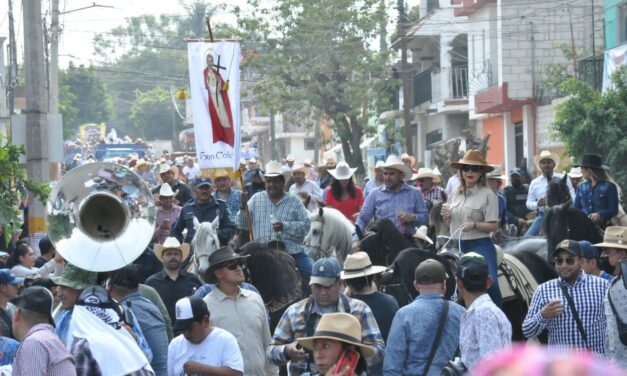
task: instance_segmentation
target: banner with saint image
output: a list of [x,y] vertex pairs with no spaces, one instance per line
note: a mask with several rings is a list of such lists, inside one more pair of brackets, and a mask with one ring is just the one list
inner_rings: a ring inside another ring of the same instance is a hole
[[200,169],[223,168],[238,168],[240,155],[240,82],[239,78],[240,50],[239,42],[223,41],[212,43],[201,41],[188,41],[188,62],[190,78],[190,87],[194,128],[197,159]]

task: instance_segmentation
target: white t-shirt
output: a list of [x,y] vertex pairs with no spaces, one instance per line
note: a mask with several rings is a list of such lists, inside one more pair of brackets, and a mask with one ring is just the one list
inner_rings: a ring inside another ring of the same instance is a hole
[[168,376],[178,376],[185,375],[183,367],[188,360],[193,360],[200,363],[216,367],[227,367],[233,370],[244,372],[243,359],[236,338],[231,334],[225,330],[214,327],[204,341],[198,344],[193,344],[186,340],[182,334],[173,339],[169,345],[168,350]]
[[196,179],[200,174],[200,170],[198,166],[194,165],[193,167],[189,167],[188,165],[185,165],[182,170],[183,173],[189,181]]

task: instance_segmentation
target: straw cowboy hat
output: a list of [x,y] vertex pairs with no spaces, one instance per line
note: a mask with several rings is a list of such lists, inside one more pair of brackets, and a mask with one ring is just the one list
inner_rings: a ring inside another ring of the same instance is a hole
[[159,192],[159,196],[162,197],[171,197],[175,196],[178,192],[178,189],[177,192],[172,191],[172,190],[169,184],[165,183],[162,183]]
[[602,248],[606,248],[627,249],[627,227],[611,226],[606,228],[604,236],[603,242],[598,244],[594,244],[595,247]]
[[339,312],[335,313],[323,314],[319,321],[313,336],[311,337],[298,338],[297,342],[305,348],[309,350],[313,351],[313,344],[316,339],[329,339],[353,345],[359,348],[361,353],[365,357],[371,357],[376,354],[376,350],[372,347],[361,343],[362,333],[361,325],[358,319],[349,313]]
[[487,178],[490,179],[495,179],[504,180],[505,178],[506,177],[501,174],[501,167],[497,165],[493,165],[494,170],[487,174]]
[[160,174],[166,173],[170,170],[174,175],[174,180],[177,180],[179,175],[178,168],[175,166],[170,166],[165,162],[161,162],[157,171],[157,174],[162,175]]
[[434,173],[434,171],[430,168],[428,168],[424,167],[419,169],[418,173],[412,176],[412,180],[416,180],[424,178],[432,178],[434,183],[438,183],[442,181],[439,175]]
[[264,175],[264,177],[275,177],[283,175],[283,171],[282,166],[278,161],[272,160],[267,163]]
[[379,170],[383,169],[383,168],[385,164],[385,162],[381,160],[377,161],[374,167],[375,170]]
[[381,273],[387,269],[383,266],[373,266],[371,261],[367,253],[362,251],[361,251],[348,255],[344,263],[343,270],[340,274],[342,280],[357,278]]
[[167,237],[162,246],[161,244],[156,244],[154,250],[155,256],[161,261],[163,261],[163,252],[167,250],[176,249],[181,251],[182,256],[182,260],[184,260],[188,257],[190,250],[189,244],[185,243],[181,244],[175,237]]
[[572,167],[568,173],[566,174],[572,179],[579,179],[583,177],[582,175],[581,168],[582,167]]
[[309,170],[308,166],[307,168],[304,164],[302,165],[295,165],[291,170],[291,172],[292,176],[295,172],[300,172],[306,175],[308,174]]
[[357,169],[358,168],[350,168],[350,167],[346,162],[342,161],[337,164],[336,169],[332,169],[328,171],[331,176],[338,180],[343,180],[350,179],[353,175]]
[[295,160],[294,156],[292,154],[288,154],[290,155],[287,155],[285,159],[287,163],[288,162],[294,162]]
[[409,161],[410,163],[410,167],[412,167],[414,166],[416,162],[416,158],[406,153],[403,153],[401,156],[401,160],[404,161]]
[[303,165],[306,167],[315,167],[315,166],[312,160],[308,158],[303,161]]
[[136,171],[138,171],[140,167],[147,165],[149,165],[149,164],[144,158],[138,160],[134,167]]
[[537,170],[540,170],[540,162],[543,160],[549,159],[555,162],[555,168],[557,168],[559,164],[560,160],[559,156],[556,154],[548,150],[542,150],[539,155],[535,156],[534,157],[534,162]]
[[464,154],[464,157],[457,162],[450,162],[451,167],[457,169],[461,169],[463,165],[480,166],[484,167],[484,171],[489,172],[493,171],[494,169],[493,167],[487,164],[480,150],[473,149],[468,151]]
[[427,230],[428,232],[427,226],[423,225],[416,229],[416,231],[412,236],[419,239],[423,240],[427,242],[431,245],[433,245],[433,241],[427,235]]
[[331,156],[329,156],[325,158],[324,163],[319,165],[318,168],[319,169],[334,169],[337,163],[335,157]]
[[403,162],[399,157],[394,155],[390,155],[383,166],[384,170],[386,168],[394,169],[400,172],[404,175],[404,180],[411,179],[413,173],[411,169],[406,165]]

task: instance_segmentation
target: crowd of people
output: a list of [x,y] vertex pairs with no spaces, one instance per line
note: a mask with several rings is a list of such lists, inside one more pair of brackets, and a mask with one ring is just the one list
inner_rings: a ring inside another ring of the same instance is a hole
[[[489,165],[479,150],[468,150],[461,159],[449,165],[457,172],[445,185],[437,168],[417,168],[413,156],[391,156],[375,165],[373,178],[360,187],[355,178],[356,168],[328,157],[318,167],[308,160],[300,162],[289,154],[282,162],[270,161],[262,167],[256,159],[241,160],[244,187],[228,170],[216,169],[209,178],[201,173],[193,157],[153,161],[132,156],[120,161],[136,171],[152,189],[157,207],[152,243],[137,260],[121,269],[106,273],[84,270],[64,260],[47,237],[39,241],[39,257],[25,239],[13,238],[0,256],[0,340],[0,374],[29,375],[407,375],[470,374],[474,375],[527,374],[568,375],[559,366],[565,361],[577,363],[582,374],[624,375],[627,370],[627,284],[623,277],[627,269],[627,227],[612,226],[611,220],[619,213],[620,189],[612,180],[599,155],[585,154],[577,168],[565,176],[573,203],[606,233],[601,244],[565,239],[551,252],[558,277],[542,284],[534,292],[522,328],[525,337],[534,338],[548,332],[548,348],[540,358],[533,348],[512,344],[512,324],[505,314],[497,274],[497,254],[491,235],[499,230],[530,236],[538,235],[547,208],[547,184],[561,174],[554,172],[560,161],[556,154],[544,150],[534,160],[541,174],[532,181],[523,169],[511,169],[506,187],[498,166]],[[303,241],[310,228],[310,215],[323,207],[331,207],[364,232],[372,221],[388,218],[402,235],[421,248],[433,247],[425,226],[429,224],[428,202],[443,202],[441,215],[461,253],[453,276],[448,275],[445,265],[433,258],[420,262],[413,272],[413,285],[420,295],[402,308],[392,296],[379,291],[377,283],[386,267],[373,265],[367,253],[360,250],[360,231],[354,231],[352,250],[342,265],[334,258],[312,259]],[[261,293],[246,278],[247,257],[232,246],[233,237],[247,235],[264,244],[277,241],[290,257],[308,294],[288,307],[274,328]],[[219,242],[208,258],[209,269],[201,277],[187,270],[195,250],[190,246],[200,223],[212,222]],[[454,276],[457,302],[447,299],[447,280]],[[527,353],[533,364],[519,361]],[[582,351],[584,355],[572,357],[572,351]]]

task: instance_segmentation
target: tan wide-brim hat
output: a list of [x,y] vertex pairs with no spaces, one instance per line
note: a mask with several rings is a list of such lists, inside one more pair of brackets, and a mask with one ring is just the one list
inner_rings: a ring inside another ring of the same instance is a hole
[[489,172],[493,171],[494,169],[493,167],[487,164],[480,150],[473,149],[466,152],[463,158],[456,162],[450,162],[451,167],[459,170],[465,165],[481,166],[484,167],[484,171]]
[[559,167],[560,160],[559,156],[556,154],[548,150],[543,150],[539,155],[535,156],[534,155],[534,160],[535,166],[538,171],[540,170],[540,162],[543,160],[548,159],[553,160],[555,164],[555,168]]
[[595,247],[602,248],[608,248],[627,249],[627,227],[611,226],[606,228],[604,236],[603,242],[598,244],[594,244]]
[[170,166],[165,162],[161,162],[159,166],[157,173],[160,175],[169,171],[171,171],[174,175],[174,180],[178,180],[179,173],[178,168],[175,166]]
[[361,343],[362,333],[360,321],[350,313],[339,312],[335,313],[323,314],[319,321],[313,336],[310,337],[298,338],[297,342],[305,348],[309,350],[313,351],[313,345],[315,340],[320,339],[326,339],[333,340],[353,345],[359,348],[361,353],[365,357],[373,357],[376,353],[375,348]]
[[411,236],[425,241],[432,245],[433,245],[433,240],[428,237],[427,233],[428,231],[427,226],[423,225],[418,228],[417,228],[415,233]]
[[353,175],[357,169],[358,168],[351,168],[346,162],[342,161],[337,164],[337,165],[335,169],[328,170],[329,174],[338,180],[343,180],[350,179]]
[[306,175],[309,173],[309,168],[304,165],[296,165],[291,169],[291,173],[292,175],[297,172],[300,172]]
[[439,175],[434,173],[434,171],[430,168],[428,168],[424,167],[419,169],[418,173],[412,176],[412,180],[415,180],[425,178],[432,178],[434,183],[440,183],[441,179]]
[[394,169],[400,172],[404,175],[403,180],[408,180],[412,178],[413,172],[408,166],[404,164],[400,157],[393,155],[389,155],[386,161],[382,167],[385,169],[387,168]]
[[335,157],[331,156],[327,156],[323,163],[318,166],[318,169],[334,169],[337,163]]
[[154,250],[155,256],[161,261],[163,261],[163,252],[167,250],[176,249],[181,251],[182,256],[182,260],[184,260],[188,257],[190,250],[189,244],[185,243],[181,244],[175,237],[167,237],[163,244],[156,244]]
[[343,280],[362,277],[381,273],[386,270],[386,267],[373,265],[367,253],[362,251],[361,251],[348,255],[344,263],[343,271],[341,271],[340,276]]
[[408,161],[410,163],[410,167],[413,167],[416,163],[416,158],[406,153],[403,153],[401,156],[401,160],[405,162],[406,161]]

